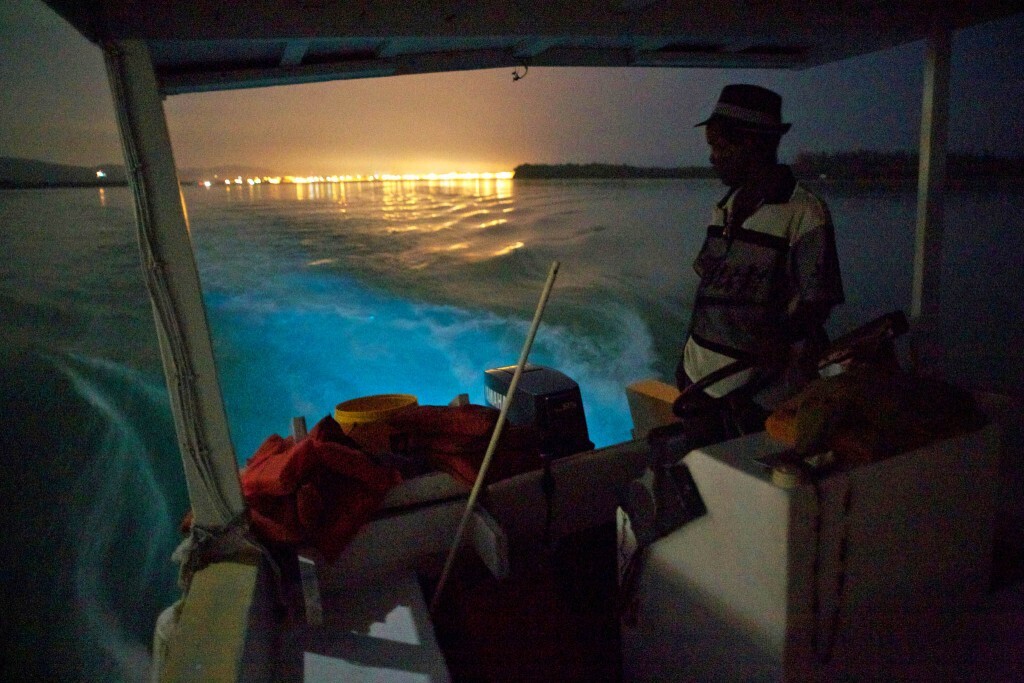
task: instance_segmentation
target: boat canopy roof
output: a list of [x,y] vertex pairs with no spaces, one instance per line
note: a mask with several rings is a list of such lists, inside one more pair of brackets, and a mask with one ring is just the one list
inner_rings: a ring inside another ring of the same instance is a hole
[[582,66],[804,68],[876,51],[926,37],[936,20],[955,30],[1022,11],[1018,0],[642,0],[223,0],[166,1],[136,0],[44,0],[94,43],[137,38],[147,43],[162,94],[170,94],[355,78],[501,67]]

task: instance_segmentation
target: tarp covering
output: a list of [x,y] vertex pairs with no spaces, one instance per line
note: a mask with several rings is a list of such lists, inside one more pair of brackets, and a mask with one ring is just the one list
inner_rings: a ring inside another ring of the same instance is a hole
[[947,383],[871,365],[856,366],[837,376],[815,380],[800,393],[779,407],[768,419],[765,426],[768,433],[775,438],[794,445],[798,454],[811,454],[828,449],[833,451],[842,464],[850,466],[874,461],[917,448],[940,439],[979,428],[987,421],[979,412],[970,393]]
[[[297,445],[293,437],[268,436],[240,473],[243,494],[249,507],[252,529],[264,543],[317,548],[328,562],[333,562],[352,537],[379,507],[387,492],[404,478],[432,470],[442,470],[467,483],[473,484],[500,412],[486,405],[412,406],[384,420],[353,426],[347,434],[332,417],[325,417]],[[493,481],[543,467],[535,429],[508,425],[504,431],[487,479]]]
[[[388,427],[393,431],[392,442],[414,460],[426,460],[433,468],[444,471],[469,484],[473,484],[483,460],[499,415],[499,410],[483,405],[470,404],[461,406],[417,406],[401,411],[387,420]],[[488,483],[543,467],[536,430],[528,426],[506,424],[487,475]]]
[[348,542],[379,506],[388,490],[402,479],[395,469],[374,463],[331,417],[324,417],[305,438],[296,444],[294,438],[272,435],[265,440],[241,472],[242,490],[250,510],[252,528],[267,542],[318,548],[328,562],[333,562]]

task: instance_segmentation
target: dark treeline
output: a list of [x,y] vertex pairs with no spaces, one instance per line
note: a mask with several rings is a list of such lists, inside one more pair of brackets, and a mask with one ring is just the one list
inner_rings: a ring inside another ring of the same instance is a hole
[[[909,152],[885,152],[859,150],[849,152],[827,153],[800,152],[791,165],[795,174],[803,179],[844,180],[889,183],[915,180],[918,173],[918,154]],[[636,166],[592,163],[588,164],[521,164],[514,169],[516,179],[527,179],[680,178],[714,178],[716,173],[709,167],[640,167]],[[990,155],[950,154],[947,159],[947,175],[951,180],[964,181],[979,179],[1024,179],[1024,157],[1013,158]]]
[[[75,166],[28,159],[0,157],[0,189],[19,189],[61,187],[97,187],[127,185],[127,178],[123,165],[116,164],[88,167]],[[104,175],[98,176],[97,171],[101,171]]]
[[546,179],[569,178],[577,179],[634,178],[648,179],[665,178],[715,178],[714,170],[709,167],[677,167],[673,168],[651,167],[590,163],[592,164],[523,164],[514,168],[515,179]]

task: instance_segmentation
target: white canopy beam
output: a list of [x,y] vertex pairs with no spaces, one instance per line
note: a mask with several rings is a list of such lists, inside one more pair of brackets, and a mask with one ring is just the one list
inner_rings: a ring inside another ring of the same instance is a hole
[[143,40],[120,40],[103,46],[130,186],[134,196],[141,256],[156,321],[157,334],[195,523],[203,527],[224,527],[238,518],[245,508],[218,381],[202,293],[163,106],[148,48]]
[[927,41],[924,75],[918,185],[918,204],[911,314],[914,324],[919,367],[930,372],[941,371],[945,355],[941,341],[938,337],[942,280],[942,250],[949,111],[949,89],[952,31],[942,17],[936,17]]

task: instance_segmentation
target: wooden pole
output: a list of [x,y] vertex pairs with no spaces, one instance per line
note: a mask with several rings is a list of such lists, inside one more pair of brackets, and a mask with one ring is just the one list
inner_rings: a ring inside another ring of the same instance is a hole
[[513,402],[518,384],[529,354],[560,265],[558,261],[554,261],[551,265],[547,280],[540,296],[533,320],[519,358],[506,396],[502,404],[494,430],[456,533],[455,539],[447,557],[430,605],[430,612],[435,612],[457,553],[461,546],[468,522],[474,511],[477,500],[503,429],[508,411]]
[[929,374],[941,374],[945,356],[939,334],[942,279],[942,252],[949,112],[949,90],[952,31],[940,15],[934,19],[927,45],[924,69],[918,187],[918,206],[911,313],[918,369]]

